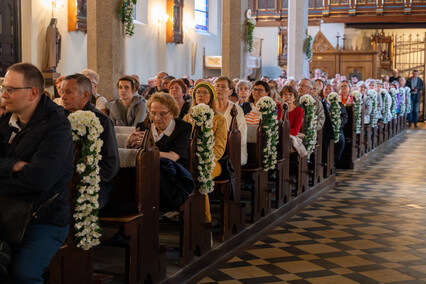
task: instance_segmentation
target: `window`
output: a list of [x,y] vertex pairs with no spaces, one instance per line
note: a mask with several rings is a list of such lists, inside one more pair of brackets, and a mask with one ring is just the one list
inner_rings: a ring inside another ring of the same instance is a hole
[[194,5],[195,3],[195,17],[194,15],[195,23],[195,30],[207,32],[208,30],[208,0],[195,0]]

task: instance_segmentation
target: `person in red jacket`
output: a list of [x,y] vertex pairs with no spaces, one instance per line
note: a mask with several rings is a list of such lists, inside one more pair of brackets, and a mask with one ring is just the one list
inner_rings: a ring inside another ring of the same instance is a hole
[[289,115],[290,129],[290,135],[296,136],[299,132],[301,128],[303,121],[303,109],[297,106],[296,104],[298,100],[298,94],[295,88],[290,85],[287,85],[281,90],[280,95],[281,99],[282,97],[282,101],[288,104]]

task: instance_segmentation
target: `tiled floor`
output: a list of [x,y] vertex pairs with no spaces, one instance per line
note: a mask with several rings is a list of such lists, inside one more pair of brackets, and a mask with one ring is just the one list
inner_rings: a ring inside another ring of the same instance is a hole
[[376,161],[360,171],[339,171],[337,178],[337,186],[312,204],[308,206],[292,217],[271,228],[254,243],[247,245],[234,257],[198,283],[426,283],[426,130],[424,125],[419,125],[419,129],[409,129],[404,140],[386,153],[377,157]]

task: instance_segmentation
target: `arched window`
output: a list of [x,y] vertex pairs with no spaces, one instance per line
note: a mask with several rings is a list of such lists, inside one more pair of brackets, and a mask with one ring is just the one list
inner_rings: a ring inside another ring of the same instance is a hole
[[195,30],[207,32],[208,30],[208,0],[196,0],[194,1],[195,13],[194,17],[195,21]]

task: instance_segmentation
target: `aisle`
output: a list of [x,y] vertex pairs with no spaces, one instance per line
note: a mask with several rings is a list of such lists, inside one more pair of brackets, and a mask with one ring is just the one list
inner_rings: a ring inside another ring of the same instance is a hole
[[314,203],[308,206],[292,217],[271,228],[254,243],[246,246],[234,257],[198,283],[426,283],[426,130],[424,125],[419,125],[423,130],[408,130],[404,140],[385,154],[377,157],[376,162],[357,172],[349,171],[338,172],[337,187],[331,190]]

